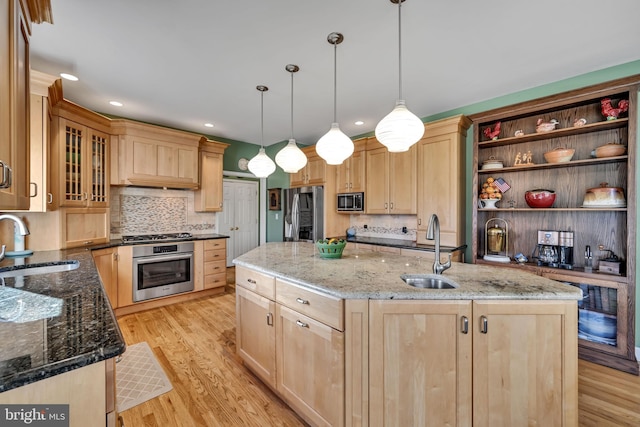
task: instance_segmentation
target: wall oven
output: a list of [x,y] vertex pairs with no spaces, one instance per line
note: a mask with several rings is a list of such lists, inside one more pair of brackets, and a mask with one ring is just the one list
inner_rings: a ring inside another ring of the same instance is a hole
[[343,193],[337,194],[337,211],[364,212],[364,192],[357,192],[355,193]]
[[177,243],[167,243],[148,245],[137,245],[132,248],[133,260],[133,301],[137,302],[190,291],[194,290],[194,267],[193,254],[194,246],[193,242],[181,242]]

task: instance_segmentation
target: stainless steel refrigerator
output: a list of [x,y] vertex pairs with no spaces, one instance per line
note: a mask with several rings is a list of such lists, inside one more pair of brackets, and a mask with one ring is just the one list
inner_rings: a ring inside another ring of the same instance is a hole
[[284,229],[283,233],[284,241],[309,241],[313,242],[324,238],[324,192],[322,186],[313,186],[309,187],[304,187],[288,189],[284,189],[282,198],[284,218]]

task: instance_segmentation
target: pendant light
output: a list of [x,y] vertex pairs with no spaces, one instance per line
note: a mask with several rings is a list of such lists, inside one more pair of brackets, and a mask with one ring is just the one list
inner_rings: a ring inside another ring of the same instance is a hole
[[316,145],[316,151],[320,157],[324,159],[329,165],[338,165],[351,156],[354,150],[354,145],[351,139],[340,130],[336,117],[337,103],[337,45],[341,43],[344,38],[342,34],[337,32],[332,32],[327,36],[327,41],[334,46],[334,115],[330,130],[323,136],[319,140]]
[[399,54],[399,95],[394,109],[378,123],[375,130],[375,134],[378,141],[387,147],[389,152],[402,152],[406,151],[414,144],[421,139],[424,133],[424,124],[419,118],[408,110],[402,97],[401,30],[401,4],[406,0],[390,0],[391,3],[398,4]]
[[293,137],[293,76],[299,69],[298,65],[289,64],[284,68],[291,73],[291,138],[286,146],[276,154],[275,161],[286,173],[296,173],[307,164],[307,158],[303,151],[296,145],[296,141]]
[[264,122],[263,113],[264,109],[263,102],[264,92],[268,91],[268,87],[259,84],[256,88],[260,92],[261,98],[261,146],[257,155],[249,161],[248,166],[249,171],[259,178],[266,178],[274,172],[276,168],[275,164],[266,154],[263,146],[264,130]]

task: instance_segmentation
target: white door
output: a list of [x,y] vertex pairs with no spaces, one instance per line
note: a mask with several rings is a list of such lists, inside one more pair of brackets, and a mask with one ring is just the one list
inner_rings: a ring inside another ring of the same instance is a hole
[[259,240],[258,213],[258,193],[259,183],[255,181],[223,180],[223,209],[219,217],[220,221],[218,229],[220,234],[230,235],[227,241],[227,265],[232,266],[233,259],[258,246]]

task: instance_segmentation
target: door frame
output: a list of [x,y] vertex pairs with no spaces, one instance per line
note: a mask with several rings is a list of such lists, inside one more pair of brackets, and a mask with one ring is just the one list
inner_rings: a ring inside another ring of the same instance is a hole
[[223,171],[223,182],[225,179],[234,180],[234,178],[248,178],[259,183],[258,193],[259,201],[258,199],[259,221],[259,239],[258,244],[263,245],[266,241],[266,230],[267,208],[267,178],[257,178],[252,173],[231,171]]

